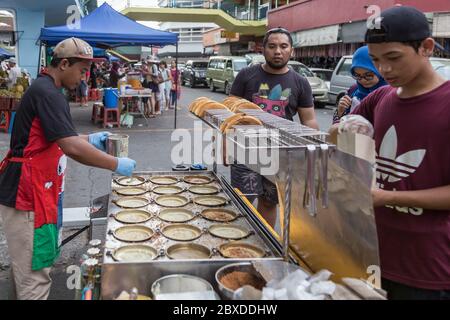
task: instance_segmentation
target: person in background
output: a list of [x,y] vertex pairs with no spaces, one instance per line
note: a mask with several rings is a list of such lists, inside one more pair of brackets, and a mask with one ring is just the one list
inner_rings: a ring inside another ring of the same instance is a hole
[[88,81],[88,77],[87,72],[81,76],[81,80],[79,85],[77,89],[77,93],[78,97],[80,100],[80,107],[88,107],[88,93],[89,89],[87,79]]
[[181,90],[181,81],[180,72],[176,67],[176,63],[177,62],[173,61],[171,63],[171,67],[170,71],[172,80],[170,92],[170,109],[174,109],[175,107],[175,102],[180,98]]
[[421,11],[409,6],[397,6],[381,12],[379,28],[367,30],[366,37],[370,55],[377,69],[390,85],[383,87],[367,96],[355,110],[330,129],[330,140],[335,142],[338,132],[362,133],[375,139],[376,163],[376,186],[372,190],[372,194],[378,238],[381,274],[381,287],[388,292],[388,299],[411,300],[450,300],[450,145],[448,140],[450,129],[450,81],[443,78],[435,71],[430,61],[436,44],[431,34],[427,17]]
[[164,81],[163,84],[163,90],[162,90],[164,97],[165,104],[164,109],[168,111],[170,104],[170,91],[172,83],[172,79],[171,74],[165,61],[161,61],[160,65],[162,77]]
[[11,137],[9,152],[0,164],[0,212],[2,219],[2,226],[6,237],[11,264],[12,281],[17,297],[12,297],[22,300],[47,299],[51,285],[50,271],[60,252],[64,189],[64,176],[67,165],[67,157],[85,165],[110,170],[122,175],[131,176],[137,162],[128,158],[117,158],[105,153],[105,144],[109,132],[99,132],[88,135],[78,135],[74,127],[70,113],[70,107],[60,89],[74,90],[81,81],[82,76],[89,70],[93,55],[93,50],[85,41],[75,38],[67,38],[56,45],[51,62],[46,73],[40,74],[24,94],[18,107]]
[[120,73],[119,68],[120,70],[120,66],[118,62],[113,62],[111,67],[110,74],[110,79],[109,77],[110,83],[110,87],[113,88],[117,88],[118,86],[118,81],[122,78],[126,76],[126,73]]
[[160,113],[164,112],[166,102],[165,89],[165,83],[167,79],[167,75],[165,74],[166,75],[162,74],[166,71],[164,71],[160,61],[157,65],[158,69],[158,79],[159,95],[158,95],[160,106]]
[[154,114],[153,116],[161,113],[160,108],[160,92],[159,87],[160,79],[159,66],[158,68],[159,61],[152,57],[149,61],[149,66],[150,78],[149,87],[152,91],[152,103]]
[[7,85],[10,90],[16,83],[18,78],[22,76],[21,69],[17,64],[16,61],[16,59],[12,57],[12,58],[9,59],[8,64],[9,68],[8,73],[8,78]]
[[[150,82],[151,84],[151,73],[148,60],[142,60],[141,71],[141,75],[143,79],[142,86],[145,88],[151,89]],[[144,109],[144,115],[147,117],[154,117],[152,114],[153,93],[150,98],[144,97],[142,101],[143,101]]]
[[[293,40],[289,31],[283,28],[275,28],[268,31],[263,40],[263,48],[265,60],[265,64],[258,64],[242,69],[236,77],[231,88],[230,95],[244,98],[257,104],[264,111],[288,120],[293,121],[293,117],[298,114],[301,124],[318,130],[318,124],[315,115],[312,90],[307,79],[291,69],[288,64],[293,52]],[[231,169],[231,182],[233,187],[237,187],[245,194],[257,195],[258,205],[258,210],[267,222],[273,227],[276,223],[277,213],[278,195],[276,186],[265,177],[240,164],[232,164]]]
[[97,64],[93,62],[91,65],[90,72],[90,87],[93,89],[97,89],[98,86],[97,85],[98,69]]
[[342,117],[348,114],[355,109],[364,98],[379,88],[388,84],[387,83],[380,74],[374,65],[369,54],[368,47],[364,46],[355,51],[352,61],[351,73],[353,78],[358,82],[349,89],[347,95],[341,98],[333,117],[333,124],[338,123]]

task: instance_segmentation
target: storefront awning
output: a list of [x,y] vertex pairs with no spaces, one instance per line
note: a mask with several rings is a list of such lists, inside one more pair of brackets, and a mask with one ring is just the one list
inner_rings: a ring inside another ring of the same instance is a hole
[[367,22],[365,21],[359,21],[357,22],[343,24],[341,30],[341,39],[343,43],[364,43],[365,41],[365,34],[367,30]]
[[324,45],[338,43],[339,25],[330,26],[308,30],[305,30],[292,33],[293,38],[294,42],[294,47],[298,48],[301,47]]
[[440,38],[450,38],[450,13],[435,13],[433,19],[433,37]]

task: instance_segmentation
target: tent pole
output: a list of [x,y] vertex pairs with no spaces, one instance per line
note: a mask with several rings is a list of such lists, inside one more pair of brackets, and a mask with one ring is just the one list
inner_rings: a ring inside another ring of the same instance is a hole
[[[37,68],[36,79],[37,77],[40,73],[41,67],[41,61],[42,49],[43,45],[41,41],[39,47],[39,54]],[[45,59],[44,59],[46,62],[46,49],[45,52]]]
[[177,108],[178,92],[178,54],[178,41],[176,44],[176,54],[175,58],[176,66],[176,73],[177,81],[175,81],[175,107],[174,125],[174,129],[176,129],[177,125],[177,112],[178,106]]

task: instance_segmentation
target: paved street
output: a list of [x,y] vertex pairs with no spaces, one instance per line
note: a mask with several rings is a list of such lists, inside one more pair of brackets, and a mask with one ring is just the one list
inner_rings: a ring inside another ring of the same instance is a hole
[[[129,156],[137,161],[137,170],[170,170],[173,165],[171,158],[171,147],[177,142],[170,142],[174,124],[174,111],[170,110],[160,116],[149,120],[149,127],[145,126],[144,118],[137,118],[132,128],[110,129],[111,132],[129,134]],[[69,160],[68,168],[66,173],[65,208],[78,207],[86,207],[93,198],[109,193],[109,188],[111,173],[105,170],[90,168]],[[74,292],[67,289],[65,284],[68,277],[64,270],[68,265],[76,264],[87,243],[87,231],[62,248],[62,255],[57,264],[53,273],[54,281],[50,298],[67,299],[73,299]],[[180,105],[182,109],[178,111],[177,127],[192,130],[194,126],[195,117],[187,111],[187,107],[192,100],[200,96],[206,96],[219,101],[224,100],[225,96],[222,92],[212,93],[206,88],[198,88],[194,89],[183,87]],[[80,134],[86,134],[95,131],[102,131],[103,129],[92,124],[90,120],[91,108],[81,108],[73,103],[71,110],[75,125]],[[9,265],[5,240],[0,224],[0,299],[6,299],[9,285]],[[316,112],[321,130],[327,130],[331,121],[332,109],[318,109]],[[0,158],[6,154],[9,144],[9,135],[0,132]],[[220,168],[219,172],[228,175],[228,168]],[[64,233],[66,237],[75,231],[67,229]]]

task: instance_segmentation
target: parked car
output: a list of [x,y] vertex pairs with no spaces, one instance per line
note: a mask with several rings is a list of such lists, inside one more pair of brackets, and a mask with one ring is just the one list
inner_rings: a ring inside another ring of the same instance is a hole
[[297,61],[292,60],[288,62],[288,66],[301,75],[305,77],[308,81],[311,87],[314,100],[315,107],[320,108],[324,108],[328,102],[328,88],[325,81],[324,81],[316,75],[305,65]]
[[[317,108],[321,108],[325,107],[328,102],[328,88],[325,82],[314,74],[307,66],[297,61],[291,60],[288,62],[288,66],[301,75],[305,77],[308,81],[311,87],[314,99],[314,103]],[[264,56],[260,55],[256,56],[255,54],[252,61],[249,65],[250,66],[257,64],[261,64],[265,62]]]
[[264,63],[265,61],[265,59],[263,55],[258,53],[249,53],[251,54],[246,54],[245,57],[249,65],[257,63]]
[[185,67],[185,63],[183,62],[179,62],[177,65],[177,69],[178,69],[180,73],[182,73]]
[[206,72],[208,65],[208,61],[188,60],[185,67],[181,73],[181,84],[184,85],[189,82],[190,87],[193,88],[198,84],[203,84],[201,85],[207,86],[208,84],[206,80]]
[[330,89],[330,84],[333,72],[334,71],[329,69],[313,68],[309,68],[316,76],[320,78],[326,83],[328,90]]
[[450,80],[450,59],[438,58],[431,57],[430,60],[433,67],[441,76],[448,80]]
[[227,95],[229,94],[234,80],[239,71],[246,67],[247,67],[247,61],[244,57],[232,56],[216,56],[210,58],[207,71],[206,76],[210,90],[214,92],[217,89],[223,90]]
[[356,80],[352,78],[351,72],[352,62],[352,55],[348,56],[343,56],[337,65],[333,73],[330,84],[329,97],[329,103],[333,104],[337,107],[339,101],[356,82]]
[[[341,59],[333,73],[330,85],[329,96],[330,103],[337,105],[339,101],[356,82],[352,77],[350,70],[351,70],[352,60],[352,56],[345,56],[341,58]],[[441,75],[446,79],[450,80],[450,59],[431,57],[430,61],[434,69]]]

